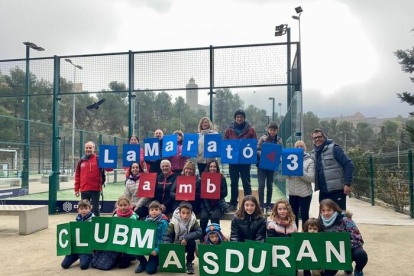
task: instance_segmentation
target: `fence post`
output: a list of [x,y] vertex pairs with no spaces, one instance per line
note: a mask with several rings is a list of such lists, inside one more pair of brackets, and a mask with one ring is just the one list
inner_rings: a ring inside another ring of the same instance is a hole
[[[116,183],[117,181],[117,171],[115,168],[114,173],[114,181],[112,182]],[[117,145],[117,137],[113,137],[113,144],[116,145]]]
[[409,192],[410,210],[410,217],[413,218],[414,218],[414,207],[413,188],[413,165],[412,150],[410,150],[408,151],[409,175],[408,173],[409,181]]
[[373,158],[371,154],[369,158],[370,169],[370,173],[371,191],[371,205],[374,206],[375,204],[375,198],[374,181],[374,173]]
[[79,132],[79,154],[80,158],[83,156],[84,152],[84,132],[85,131],[81,130]]

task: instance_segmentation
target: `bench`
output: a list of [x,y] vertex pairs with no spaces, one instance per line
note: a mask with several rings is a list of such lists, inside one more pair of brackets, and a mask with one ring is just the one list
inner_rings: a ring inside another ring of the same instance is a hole
[[0,205],[0,215],[19,216],[19,235],[27,235],[48,228],[48,205]]

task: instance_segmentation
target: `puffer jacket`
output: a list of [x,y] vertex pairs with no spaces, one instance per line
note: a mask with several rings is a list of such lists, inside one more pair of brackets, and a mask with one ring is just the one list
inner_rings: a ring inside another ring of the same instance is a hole
[[171,188],[176,179],[176,174],[172,173],[168,176],[165,178],[162,172],[157,177],[155,189],[154,200],[156,200],[162,204],[168,209],[166,210],[171,210],[172,206],[173,203],[175,199],[170,196]]
[[210,129],[206,129],[208,130],[204,130],[200,131],[199,135],[198,148],[198,152],[196,160],[197,163],[200,163],[205,164],[211,161],[218,160],[215,158],[205,158],[204,155],[204,139],[205,135],[212,134],[217,134],[217,131]]
[[129,177],[128,177],[125,183],[125,186],[124,195],[130,199],[131,203],[132,206],[136,207],[140,207],[142,206],[137,206],[138,203],[140,198],[137,197],[137,192],[139,183],[139,179],[138,178],[136,182],[133,178]]
[[305,153],[303,161],[303,176],[287,176],[288,182],[288,187],[289,195],[303,197],[311,196],[313,192],[311,183],[315,181],[315,166],[314,161],[309,154]]
[[[176,209],[165,233],[164,239],[164,243],[181,243],[181,240],[178,240],[178,234],[180,226],[179,227],[180,221],[175,217],[179,216],[179,209]],[[183,237],[188,243],[188,241],[197,240],[201,238],[202,238],[202,230],[196,218],[196,216],[193,211],[190,219],[186,233]]]
[[257,135],[255,129],[251,126],[249,122],[245,121],[245,123],[246,123],[244,127],[241,131],[239,135],[237,133],[235,129],[235,122],[231,123],[229,127],[227,129],[225,133],[224,139],[247,139],[251,138],[253,139],[257,139]]
[[246,215],[245,219],[240,219],[235,215],[232,220],[231,227],[231,232],[230,241],[243,242],[248,239],[255,241],[264,242],[266,235],[266,219],[263,217],[255,218],[251,216]]

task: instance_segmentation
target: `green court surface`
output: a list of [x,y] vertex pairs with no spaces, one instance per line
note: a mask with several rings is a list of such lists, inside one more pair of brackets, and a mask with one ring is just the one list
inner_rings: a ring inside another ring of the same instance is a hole
[[[124,193],[124,189],[125,185],[124,182],[118,182],[116,183],[110,183],[106,184],[103,190],[104,198],[105,201],[115,201]],[[48,200],[48,195],[47,191],[42,193],[39,193],[18,197],[7,199],[10,200],[14,199],[17,200]],[[77,200],[80,198],[75,197],[73,189],[64,190],[58,191],[57,198],[59,200]],[[272,199],[272,202],[274,202],[278,199],[284,197],[283,193],[275,186],[274,187]],[[258,185],[257,178],[251,178],[252,190],[257,190]],[[226,197],[226,201],[230,201],[230,180],[227,176],[228,190],[228,196]],[[241,179],[239,182],[239,189],[242,189]]]

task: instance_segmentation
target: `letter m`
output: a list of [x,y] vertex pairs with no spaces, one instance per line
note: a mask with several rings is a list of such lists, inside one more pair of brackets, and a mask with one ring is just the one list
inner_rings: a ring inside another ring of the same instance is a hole
[[[180,193],[192,193],[192,185],[190,184],[180,184],[179,190],[179,194]],[[183,191],[184,189],[184,192]]]

